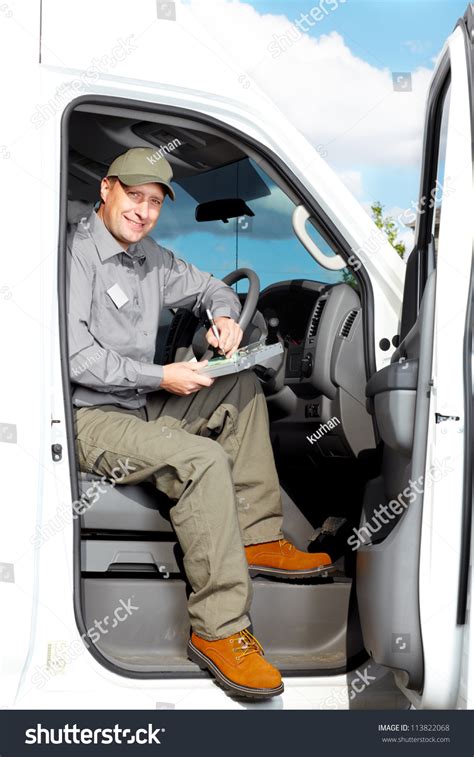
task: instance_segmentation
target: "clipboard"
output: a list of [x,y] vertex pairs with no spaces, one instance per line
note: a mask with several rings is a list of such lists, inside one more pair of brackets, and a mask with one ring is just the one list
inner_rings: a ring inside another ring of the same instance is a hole
[[203,375],[207,375],[213,378],[233,373],[237,373],[257,365],[266,365],[270,360],[284,351],[283,345],[279,342],[267,346],[264,341],[258,341],[239,349],[230,357],[220,356],[210,359],[207,365],[199,371]]

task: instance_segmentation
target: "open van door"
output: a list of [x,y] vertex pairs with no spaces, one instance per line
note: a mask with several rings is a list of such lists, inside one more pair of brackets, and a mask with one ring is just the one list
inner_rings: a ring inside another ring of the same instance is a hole
[[416,707],[448,709],[459,706],[460,667],[466,610],[472,502],[472,391],[471,370],[472,348],[472,223],[474,202],[472,179],[473,98],[473,7],[472,3],[443,48],[428,95],[415,244],[407,265],[399,344],[389,364],[371,376],[365,392],[383,443],[383,459],[380,476],[370,481],[365,492],[362,520],[357,536],[351,537],[357,555],[357,591],[365,646],[375,661],[394,669],[397,683]]

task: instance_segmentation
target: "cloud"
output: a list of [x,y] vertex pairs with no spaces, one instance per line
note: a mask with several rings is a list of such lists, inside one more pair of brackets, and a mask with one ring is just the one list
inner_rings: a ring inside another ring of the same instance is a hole
[[[411,71],[413,92],[394,92],[391,71],[387,68],[378,68],[354,54],[338,32],[324,33],[324,19],[313,28],[313,35],[299,31],[285,15],[261,13],[250,5],[239,0],[190,0],[188,6],[197,19],[234,59],[272,99],[314,146],[321,145],[320,151],[329,163],[344,170],[353,165],[417,166],[421,152],[425,102],[432,71],[424,66]],[[272,45],[277,40],[286,50],[274,58],[275,49]],[[331,15],[344,14],[344,6],[340,5]],[[291,29],[296,40],[289,44]]]
[[404,47],[414,54],[422,54],[426,52],[430,49],[431,45],[429,42],[420,40],[407,40],[402,43],[402,47]]

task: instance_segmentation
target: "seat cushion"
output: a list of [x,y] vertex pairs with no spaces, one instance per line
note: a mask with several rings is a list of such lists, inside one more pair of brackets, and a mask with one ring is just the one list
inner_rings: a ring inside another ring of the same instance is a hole
[[92,474],[80,472],[79,477],[79,487],[81,494],[81,527],[90,530],[108,530],[169,532],[173,531],[168,515],[169,509],[174,503],[166,495],[159,491],[150,483],[146,483],[134,485],[117,485],[102,481],[101,477]]

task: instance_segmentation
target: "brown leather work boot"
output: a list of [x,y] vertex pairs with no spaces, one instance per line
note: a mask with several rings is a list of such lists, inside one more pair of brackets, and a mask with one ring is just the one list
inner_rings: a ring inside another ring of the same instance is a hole
[[263,650],[260,644],[248,630],[246,629],[220,640],[208,641],[193,632],[188,643],[188,657],[203,669],[208,669],[222,687],[234,695],[262,699],[269,698],[280,694],[285,690],[279,671],[263,658]]
[[307,578],[319,576],[324,576],[335,567],[327,553],[308,553],[298,549],[285,538],[280,540],[245,546],[245,551],[249,565],[250,576],[259,575],[290,579]]

